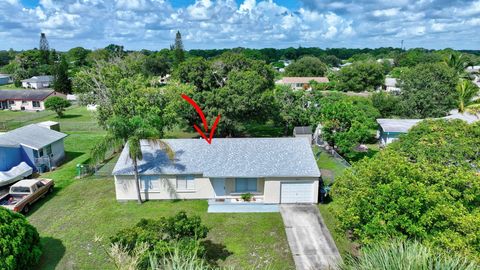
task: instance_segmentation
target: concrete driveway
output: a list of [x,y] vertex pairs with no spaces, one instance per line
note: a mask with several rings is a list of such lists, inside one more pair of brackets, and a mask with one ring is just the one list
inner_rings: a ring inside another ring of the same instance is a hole
[[340,262],[341,258],[337,248],[329,231],[325,225],[318,209],[315,205],[281,205],[280,210],[284,223],[288,241],[295,263],[297,270],[335,269],[336,264]]

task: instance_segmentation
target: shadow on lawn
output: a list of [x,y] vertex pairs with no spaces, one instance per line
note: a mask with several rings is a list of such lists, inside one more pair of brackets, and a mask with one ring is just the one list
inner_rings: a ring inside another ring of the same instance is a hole
[[224,261],[228,257],[233,254],[233,253],[228,250],[227,249],[225,245],[219,243],[215,243],[210,240],[206,240],[202,242],[206,250],[206,257],[208,261],[212,264],[217,266],[219,260]]
[[68,119],[81,117],[83,115],[75,114],[65,114],[59,119]]
[[85,154],[85,152],[77,152],[69,151],[65,151],[65,158],[62,164],[63,166],[66,163],[70,162],[71,160],[76,159],[76,158]]
[[42,255],[36,269],[55,269],[58,264],[63,257],[65,253],[66,249],[61,240],[50,237],[41,237]]

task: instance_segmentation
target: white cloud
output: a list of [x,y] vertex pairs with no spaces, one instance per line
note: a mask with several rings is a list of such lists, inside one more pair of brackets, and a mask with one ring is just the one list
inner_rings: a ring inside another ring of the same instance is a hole
[[[471,48],[480,43],[480,37],[475,31],[480,24],[480,0],[459,0],[438,2],[431,0],[368,1],[312,0],[300,0],[303,4],[293,10],[279,4],[276,0],[243,0],[238,3],[234,0],[197,0],[189,5],[174,9],[171,4],[174,0],[40,0],[38,6],[31,8],[24,7],[19,0],[4,0],[0,13],[0,35],[2,42],[0,49],[4,49],[10,46],[17,48],[30,48],[38,45],[38,33],[45,32],[47,36],[58,49],[67,49],[71,44],[89,47],[103,47],[111,43],[119,43],[133,49],[147,48],[158,49],[170,46],[177,30],[181,30],[186,48],[211,48],[245,46],[257,47],[318,46],[324,47],[349,46],[375,47],[382,46],[396,46],[401,39],[424,46],[437,47],[441,46]],[[437,41],[440,34],[442,42]]]

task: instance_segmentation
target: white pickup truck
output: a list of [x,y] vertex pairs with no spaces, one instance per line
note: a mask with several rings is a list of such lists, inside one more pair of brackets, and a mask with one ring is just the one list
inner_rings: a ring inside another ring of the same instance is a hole
[[22,180],[16,183],[10,187],[9,193],[1,197],[0,198],[0,206],[4,207],[13,211],[18,212],[28,213],[32,204],[47,194],[52,192],[54,187],[54,182],[50,179],[31,179],[27,180]]

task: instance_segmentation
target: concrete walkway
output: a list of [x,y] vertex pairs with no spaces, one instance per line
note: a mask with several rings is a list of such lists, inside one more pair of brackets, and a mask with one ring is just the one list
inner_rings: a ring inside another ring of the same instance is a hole
[[295,263],[297,270],[335,269],[336,264],[340,262],[341,258],[337,248],[329,231],[325,225],[318,209],[315,205],[281,205],[280,210],[284,223],[289,244]]

